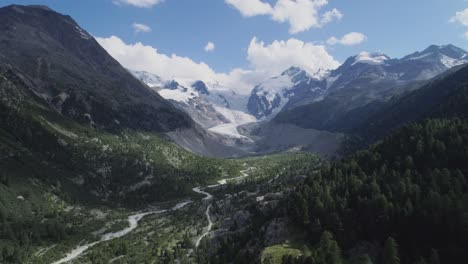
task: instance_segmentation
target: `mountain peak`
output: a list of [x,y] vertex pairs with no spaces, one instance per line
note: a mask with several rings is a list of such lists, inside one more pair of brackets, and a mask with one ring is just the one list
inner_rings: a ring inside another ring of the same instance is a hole
[[[83,29],[69,16],[63,15],[42,6],[25,6],[13,5],[0,9],[0,49],[2,53],[0,64],[13,65],[29,83],[34,83],[30,88],[44,99],[47,104],[62,114],[79,122],[89,123],[90,118],[96,126],[105,129],[130,128],[158,132],[165,132],[174,130],[178,128],[191,128],[193,124],[187,114],[176,108],[153,91],[136,79],[113,58]],[[64,98],[56,101],[57,97]]]
[[144,83],[150,87],[162,87],[164,84],[164,82],[161,77],[145,71],[137,71],[129,70],[131,74],[135,76],[136,78],[140,80]]
[[39,9],[49,11],[53,11],[52,9],[45,5],[30,5],[25,7]]
[[291,67],[284,71],[281,75],[285,76],[286,75],[292,77],[304,71],[304,70],[299,67],[293,66],[291,66]]
[[[21,37],[26,37],[26,32],[22,31],[41,32],[50,36],[61,42],[67,43],[67,45],[72,45],[76,39],[90,40],[94,38],[91,35],[83,29],[69,16],[58,13],[46,6],[42,5],[11,5],[0,8],[0,25],[6,25],[1,33],[8,31],[12,34],[25,34]],[[24,26],[21,32],[14,32],[17,28],[18,24]]]
[[13,12],[23,13],[40,10],[45,11],[53,12],[56,13],[52,9],[45,5],[20,5],[15,4],[7,6],[6,6],[0,9],[11,10],[15,11]]
[[420,52],[416,52],[406,57],[408,58],[412,58],[416,56],[426,55],[431,54],[440,54],[448,56],[452,58],[459,58],[464,56],[464,55],[468,53],[464,50],[451,44],[447,44],[449,45],[444,45],[440,46],[436,45],[432,45]]
[[455,51],[459,52],[460,51],[464,52],[464,50],[460,48],[453,45],[453,44],[450,44],[446,45],[431,45],[422,52],[423,53],[436,52],[445,51],[452,50],[450,51]]
[[190,86],[193,88],[198,92],[202,94],[208,95],[210,94],[206,85],[203,81],[199,80],[195,82]]
[[462,49],[451,44],[445,45],[440,46],[436,45],[432,45],[420,52],[416,52],[407,56],[402,59],[402,61],[417,60],[442,64],[447,68],[449,68],[466,63],[467,61],[468,52]]
[[371,53],[369,52],[362,52],[352,58],[354,61],[352,65],[354,65],[360,63],[375,65],[379,65],[384,63],[389,60],[390,60],[390,57],[382,53],[376,52]]

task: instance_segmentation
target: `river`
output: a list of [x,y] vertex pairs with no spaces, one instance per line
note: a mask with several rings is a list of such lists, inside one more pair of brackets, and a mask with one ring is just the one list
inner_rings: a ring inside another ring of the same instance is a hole
[[[128,234],[138,227],[139,221],[143,218],[148,215],[159,214],[167,212],[169,210],[160,210],[148,212],[135,214],[128,217],[129,226],[122,230],[116,232],[105,234],[101,236],[100,240],[80,246],[76,248],[70,252],[63,258],[51,264],[59,264],[66,263],[75,259],[82,255],[85,251],[94,246],[102,242],[109,241],[118,238],[122,237]],[[195,246],[198,247],[202,239],[207,236],[210,232],[212,228],[213,224],[211,219],[210,212],[212,206],[211,204],[207,206],[205,213],[208,223],[207,227],[204,229],[206,230],[197,240]],[[206,188],[212,188],[227,184],[231,180],[237,181],[248,177],[247,171],[251,168],[241,171],[242,176],[234,178],[219,180],[218,183],[220,184],[206,186]],[[202,191],[202,187],[198,187],[191,189],[195,192],[206,196],[202,199],[207,201],[213,199],[213,196],[209,193],[203,190]],[[176,204],[171,210],[172,211],[178,210],[183,208],[187,205],[191,203],[191,201],[187,201]]]

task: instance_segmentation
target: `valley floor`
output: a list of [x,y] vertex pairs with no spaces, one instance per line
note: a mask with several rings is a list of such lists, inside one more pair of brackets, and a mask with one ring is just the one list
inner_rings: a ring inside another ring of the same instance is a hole
[[[217,183],[201,187],[192,188],[197,197],[173,203],[152,206],[142,212],[129,214],[123,211],[114,219],[102,222],[102,227],[97,226],[86,238],[65,243],[53,244],[48,244],[35,249],[34,254],[24,263],[45,263],[49,264],[78,263],[149,263],[174,263],[204,263],[199,261],[207,256],[207,243],[209,238],[217,235],[223,230],[222,226],[225,219],[220,218],[220,205],[230,200],[233,195],[237,196],[244,191],[242,186],[251,181],[256,185],[258,181],[271,183],[279,177],[271,178],[261,169],[267,164],[273,167],[283,166],[282,162],[283,157],[262,157],[250,159],[244,159],[244,169],[240,171],[238,177],[217,180]],[[99,211],[101,215],[109,215],[109,212],[103,212]],[[230,194],[234,189],[238,191],[234,194]],[[257,194],[252,193],[248,196]]]

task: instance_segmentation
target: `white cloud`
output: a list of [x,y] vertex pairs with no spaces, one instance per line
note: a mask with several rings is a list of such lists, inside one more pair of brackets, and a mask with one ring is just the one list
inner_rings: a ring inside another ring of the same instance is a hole
[[335,8],[331,10],[326,12],[323,16],[321,22],[323,25],[331,22],[336,19],[336,20],[340,20],[343,18],[343,14],[338,10]]
[[264,42],[258,42],[255,36],[251,41],[248,50],[248,59],[256,71],[266,71],[270,77],[278,74],[291,66],[295,66],[300,67],[313,74],[322,69],[323,70],[333,69],[339,66],[339,64],[326,50],[324,46],[311,43],[307,43],[297,39],[292,38],[286,41],[276,41],[266,46]]
[[113,0],[113,3],[119,5],[130,5],[142,8],[148,8],[160,3],[164,1],[165,0]]
[[269,3],[265,3],[260,0],[225,0],[226,3],[234,8],[238,9],[241,13],[244,16],[248,17],[260,15],[264,15],[271,14],[273,9],[272,8]]
[[463,36],[464,36],[464,38],[468,40],[468,32],[465,32]]
[[335,20],[339,20],[344,16],[339,10],[335,9],[326,12],[320,17],[319,10],[328,4],[328,0],[277,0],[274,6],[260,0],[225,0],[226,3],[235,8],[238,9],[243,16],[270,15],[273,21],[284,23],[289,23],[290,27],[289,31],[293,34],[308,30],[313,27],[321,27]]
[[208,65],[202,62],[198,63],[193,61],[189,58],[185,57],[181,57],[174,54],[170,56],[159,53],[157,49],[150,46],[147,46],[139,42],[134,44],[126,44],[119,38],[115,36],[112,36],[108,38],[95,38],[107,51],[111,55],[125,67],[134,70],[148,71],[157,75],[165,79],[169,80],[175,77],[183,79],[192,79],[213,80],[216,74]]
[[214,43],[210,41],[210,42],[207,43],[204,49],[206,52],[214,51],[215,49],[215,45]]
[[135,33],[147,33],[152,31],[151,27],[148,26],[148,25],[137,23],[133,23],[132,27],[134,28]]
[[461,11],[457,12],[456,12],[455,16],[450,19],[450,22],[455,23],[459,23],[464,26],[468,26],[468,8],[465,9]]
[[266,79],[277,75],[291,66],[301,67],[311,73],[315,73],[320,69],[329,69],[336,68],[339,64],[326,50],[324,46],[308,43],[295,39],[290,39],[286,41],[275,41],[267,46],[264,42],[260,42],[254,37],[250,42],[247,59],[250,63],[250,69],[237,68],[227,73],[217,73],[204,62],[196,62],[187,57],[183,57],[173,54],[169,56],[158,52],[156,48],[139,43],[127,44],[115,35],[107,38],[95,38],[107,51],[111,55],[126,68],[134,70],[146,71],[157,75],[166,80],[176,79],[181,81],[198,80],[219,84],[232,89],[241,94],[248,94],[258,84]]
[[352,32],[345,35],[340,39],[336,38],[337,37],[332,37],[327,40],[327,44],[332,45],[340,44],[348,46],[356,45],[361,43],[367,40],[367,38],[364,34],[357,32]]

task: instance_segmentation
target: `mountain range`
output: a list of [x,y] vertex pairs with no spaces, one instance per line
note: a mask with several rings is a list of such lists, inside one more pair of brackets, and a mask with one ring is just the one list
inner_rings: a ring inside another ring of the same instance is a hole
[[468,256],[468,164],[468,52],[452,45],[434,46],[396,60],[380,53],[362,53],[351,57],[335,70],[311,73],[294,66],[254,86],[250,95],[238,94],[234,89],[204,80],[164,79],[154,74],[124,68],[101,47],[89,33],[68,16],[60,14],[44,6],[11,5],[0,9],[0,263],[164,263],[365,264],[464,263]]
[[[323,71],[320,75],[308,73],[299,67],[290,67],[278,76],[269,79],[254,87],[249,96],[239,95],[225,87],[220,87],[215,84],[209,85],[200,80],[189,81],[182,85],[176,80],[164,81],[159,77],[146,72],[132,72],[136,77],[156,91],[164,98],[170,100],[178,108],[189,114],[195,121],[211,132],[240,140],[234,145],[250,153],[265,153],[295,148],[306,150],[318,140],[311,140],[320,134],[331,133],[335,139],[326,141],[332,147],[341,134],[350,132],[375,111],[377,106],[393,98],[418,89],[452,69],[468,62],[467,52],[452,45],[437,46],[433,45],[420,52],[416,52],[399,59],[392,59],[385,54],[364,52],[349,58],[338,68],[329,72]],[[294,141],[294,135],[302,134],[305,128],[308,140]],[[329,150],[317,152],[330,154]],[[272,132],[282,130],[282,134]],[[272,140],[273,133],[277,141]]]

